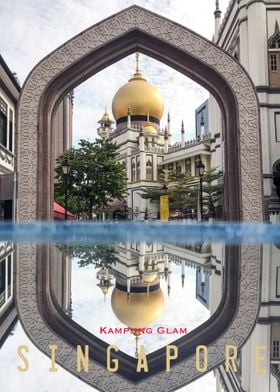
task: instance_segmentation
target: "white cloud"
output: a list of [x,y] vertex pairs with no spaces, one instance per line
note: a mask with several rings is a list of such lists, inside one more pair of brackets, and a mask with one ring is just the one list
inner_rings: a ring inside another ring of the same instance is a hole
[[[190,1],[178,0],[163,0],[160,4],[155,0],[121,0],[117,2],[112,0],[105,1],[97,0],[50,0],[46,2],[42,0],[13,0],[13,7],[7,2],[1,2],[0,22],[2,30],[6,32],[1,37],[0,50],[12,71],[16,71],[22,83],[30,71],[38,61],[64,42],[93,24],[112,14],[135,3],[176,21],[211,39],[214,27],[214,19],[213,14],[215,1],[203,0]],[[134,68],[134,62],[130,56],[96,75],[75,90],[74,133],[74,139],[75,143],[81,138],[93,139],[96,134],[97,122],[103,113],[105,104],[110,108],[112,98],[117,89],[128,80]],[[207,96],[207,92],[185,77],[166,66],[144,56],[142,60],[142,68],[149,81],[160,89],[165,102],[165,112],[161,126],[165,126],[167,111],[171,112],[174,141],[179,139],[181,122],[184,118],[187,139],[194,136],[194,110]],[[221,7],[223,11],[229,0],[220,0]]]

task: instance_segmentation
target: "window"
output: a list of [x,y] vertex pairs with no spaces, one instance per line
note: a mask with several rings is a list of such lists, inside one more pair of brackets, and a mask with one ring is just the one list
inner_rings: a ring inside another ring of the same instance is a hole
[[272,42],[270,46],[270,48],[275,49],[280,49],[280,37],[278,36],[276,36]]
[[280,357],[280,340],[276,339],[275,338],[272,342],[272,358],[275,359],[279,359]]
[[276,21],[275,27],[275,31],[273,35],[269,38],[268,43],[268,61],[270,86],[273,87],[280,87],[280,34],[278,24]]
[[168,165],[168,169],[169,171],[173,171],[173,163],[169,163]]
[[132,175],[131,173],[132,182],[135,182],[136,180],[136,168],[134,160],[132,163]]
[[275,112],[275,138],[276,142],[280,142],[280,112]]
[[191,175],[191,161],[190,159],[186,159],[185,164],[185,172],[190,175]]
[[146,164],[146,179],[149,180],[153,180],[152,169],[152,164],[151,160],[148,160]]
[[8,299],[11,296],[12,292],[12,257],[13,256],[9,255],[7,260],[8,266]]
[[271,54],[270,55],[270,67],[271,71],[277,71],[277,54],[273,53]]
[[7,105],[0,97],[0,144],[1,144],[6,147],[7,147]]
[[5,292],[6,278],[5,280],[6,272],[6,263],[4,258],[0,263],[0,310],[3,305],[4,305],[5,301]]
[[140,181],[140,161],[138,158],[137,165],[137,180]]
[[13,116],[13,112],[10,108],[9,113],[9,145],[8,147],[11,152],[13,151],[13,127],[14,129],[13,125],[14,121]]
[[179,162],[176,162],[176,173],[180,173],[181,171],[181,166]]

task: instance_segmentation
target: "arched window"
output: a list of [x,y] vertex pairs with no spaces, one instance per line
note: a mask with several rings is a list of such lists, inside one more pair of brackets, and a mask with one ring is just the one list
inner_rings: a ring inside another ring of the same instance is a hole
[[176,162],[176,173],[180,173],[181,171],[181,166],[179,162]]
[[155,144],[155,140],[156,139],[152,138],[152,146],[154,147],[156,143]]
[[189,157],[187,160],[186,158],[185,165],[185,172],[190,175],[191,175],[191,160]]
[[144,143],[147,148],[148,145],[148,138],[145,138],[145,142]]
[[152,164],[151,160],[148,160],[146,163],[146,179],[149,180],[153,180],[152,169]]
[[132,162],[131,170],[131,174],[132,182],[135,182],[136,180],[136,171],[135,162]]
[[270,86],[273,87],[280,87],[280,34],[278,24],[276,21],[275,28],[275,32],[270,38],[268,42],[268,56],[269,70],[269,74]]
[[137,179],[139,182],[140,178],[140,160],[138,160],[137,163]]

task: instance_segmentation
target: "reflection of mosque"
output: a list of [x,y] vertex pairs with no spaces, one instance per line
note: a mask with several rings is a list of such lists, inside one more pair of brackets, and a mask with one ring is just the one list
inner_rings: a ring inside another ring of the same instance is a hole
[[221,263],[217,264],[218,268],[212,263],[211,246],[207,245],[195,245],[183,247],[175,245],[143,242],[129,242],[116,245],[117,251],[117,256],[115,264],[108,266],[103,266],[96,274],[101,289],[105,297],[112,287],[111,303],[112,309],[117,319],[126,327],[130,328],[136,337],[136,357],[138,353],[138,337],[143,334],[145,329],[152,326],[159,318],[163,311],[164,305],[164,290],[168,296],[172,295],[172,272],[175,265],[179,266],[181,271],[181,283],[183,288],[188,268],[196,268],[196,297],[205,307],[209,309],[210,276],[216,272],[220,279],[221,286]]
[[[206,308],[210,309],[209,300],[211,296],[211,279],[219,280],[218,284],[221,288],[222,282],[221,278],[223,266],[220,258],[214,257],[211,252],[211,248],[209,244],[185,246],[143,242],[129,242],[117,244],[118,255],[114,265],[104,266],[97,272],[98,285],[106,297],[111,286],[113,288],[111,299],[112,310],[119,321],[127,327],[132,329],[137,341],[144,329],[150,326],[159,319],[164,307],[164,289],[168,296],[172,295],[172,271],[175,264],[181,268],[181,283],[184,288],[187,269],[193,267],[196,271],[196,299],[202,303]],[[217,306],[220,301],[220,297],[212,301],[213,306]],[[218,295],[222,294],[220,289]]]
[[[168,244],[142,243],[118,243],[118,255],[116,264],[108,266],[104,265],[97,272],[98,284],[105,296],[112,289],[112,309],[119,320],[125,325],[134,328],[147,326],[159,317],[163,304],[163,292],[172,294],[172,273],[176,264],[181,270],[181,283],[186,286],[187,267],[195,267],[196,279],[196,298],[213,314],[221,300],[223,284],[223,249],[216,244],[183,246],[176,244]],[[254,331],[245,345],[242,349],[238,359],[238,373],[230,372],[226,374],[224,366],[220,366],[215,372],[218,380],[217,391],[264,391],[275,392],[279,390],[277,382],[280,378],[280,280],[279,247],[264,245],[264,260],[262,274],[262,288],[260,313]],[[12,245],[5,243],[1,243],[0,248],[0,347],[4,344],[7,338],[12,332],[17,320],[17,314],[14,301],[13,256]],[[56,252],[53,265],[51,269],[52,279],[52,289],[62,309],[71,316],[71,258]],[[262,356],[261,367],[267,370],[264,374],[255,371],[257,345],[267,347]],[[140,300],[144,305],[145,317],[140,317],[137,309],[141,296],[146,298]],[[265,261],[271,259],[271,264]],[[247,385],[254,385],[250,389]]]

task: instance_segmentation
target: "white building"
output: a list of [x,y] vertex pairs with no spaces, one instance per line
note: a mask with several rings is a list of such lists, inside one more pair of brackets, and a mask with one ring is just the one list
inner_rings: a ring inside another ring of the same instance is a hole
[[14,184],[16,180],[15,175],[16,170],[15,153],[16,144],[15,135],[15,113],[17,101],[19,95],[20,87],[15,77],[10,70],[3,59],[0,54],[0,220],[6,219],[8,220],[13,219],[15,206],[15,189]]
[[[280,34],[278,25],[280,21],[280,1],[272,0],[231,0],[222,22],[219,7],[219,1],[216,1],[215,19],[216,29],[214,39],[217,45],[221,47],[236,58],[244,67],[251,77],[255,85],[259,100],[260,111],[264,190],[266,213],[267,219],[273,222],[280,221],[280,84]],[[239,361],[238,372],[226,372],[222,365],[216,372],[217,380],[217,391],[252,391],[256,392],[263,391],[274,392],[279,391],[280,381],[280,294],[279,290],[280,254],[279,245],[264,245],[262,276],[262,285],[260,313],[254,331],[239,355]],[[209,126],[210,132],[222,134],[221,117],[218,106],[213,97],[209,99]],[[260,369],[256,369],[256,351],[258,346],[262,346],[261,355]]]
[[[231,0],[222,22],[219,7],[219,1],[216,1],[215,22],[215,33],[214,40],[216,44],[224,49],[239,61],[250,75],[258,93],[260,112],[264,190],[267,220],[279,221],[280,217],[280,104],[280,34],[279,30],[280,16],[280,2],[276,0],[265,0],[261,1],[251,0]],[[213,97],[210,97],[209,112],[209,128],[212,133],[221,132],[221,117],[218,106]]]

